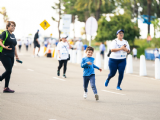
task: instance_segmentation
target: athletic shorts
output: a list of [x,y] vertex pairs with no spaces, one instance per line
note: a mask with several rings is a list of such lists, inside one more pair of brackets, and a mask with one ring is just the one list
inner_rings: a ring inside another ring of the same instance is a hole
[[34,43],[34,48],[38,47],[39,48],[40,48],[40,44],[36,43]]
[[136,55],[134,55],[134,58],[138,56]]

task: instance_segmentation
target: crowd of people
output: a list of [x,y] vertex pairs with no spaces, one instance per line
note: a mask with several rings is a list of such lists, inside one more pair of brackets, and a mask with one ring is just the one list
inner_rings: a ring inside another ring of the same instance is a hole
[[[95,82],[95,75],[94,68],[98,69],[101,73],[102,69],[98,67],[94,64],[94,60],[95,60],[93,56],[94,50],[94,48],[90,46],[83,45],[82,40],[80,37],[75,43],[73,40],[69,41],[67,40],[67,36],[63,34],[61,38],[57,44],[58,56],[58,60],[59,64],[57,68],[57,76],[60,76],[60,71],[63,65],[63,77],[66,78],[67,64],[68,60],[70,60],[70,58],[69,49],[73,49],[80,50],[80,51],[85,50],[86,54],[86,57],[82,58],[81,67],[82,69],[83,67],[83,81],[84,93],[83,97],[86,99],[87,98],[88,86],[90,80],[91,87],[95,96],[95,100],[99,100],[99,98]],[[14,63],[14,57],[16,57],[16,62],[21,62],[19,59],[17,52],[17,43],[18,45],[19,51],[21,51],[22,43],[21,39],[16,40],[15,36],[13,33],[15,29],[16,25],[16,23],[12,21],[8,21],[8,22],[6,26],[6,31],[3,32],[0,37],[0,59],[5,69],[5,71],[0,77],[0,81],[4,80],[5,78],[5,86],[3,92],[6,93],[14,93],[15,91],[10,89],[9,86],[12,70]],[[110,47],[110,51],[108,55],[109,57],[109,64],[108,62],[110,72],[105,82],[104,86],[107,87],[111,78],[113,78],[118,70],[119,74],[118,81],[116,88],[118,90],[122,90],[121,85],[123,78],[126,65],[126,60],[127,54],[131,53],[130,52],[130,48],[129,43],[125,40],[123,39],[125,31],[121,29],[116,32],[116,36],[117,36],[112,42]],[[38,40],[39,38],[39,30],[35,33],[33,44],[34,42],[34,48],[33,53],[35,57],[35,49],[37,46],[38,50],[39,53],[40,49],[40,44]],[[99,47],[102,58],[104,58],[104,54],[106,50],[105,43],[104,45],[103,41]],[[133,47],[132,53],[133,51],[133,56],[136,60],[137,58],[137,49]],[[30,44],[29,40],[26,40],[24,44],[25,44],[27,52]],[[155,49],[155,58],[159,58],[159,53],[158,49]],[[45,47],[47,47],[48,43],[49,42],[45,41],[44,42]],[[37,56],[39,56],[38,54],[37,52]]]

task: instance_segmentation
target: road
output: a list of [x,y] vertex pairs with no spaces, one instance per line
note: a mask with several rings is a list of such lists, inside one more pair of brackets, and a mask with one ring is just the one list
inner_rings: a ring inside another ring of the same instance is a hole
[[[124,79],[122,85],[122,91],[117,91],[116,88],[118,76],[117,74],[110,82],[108,88],[104,87],[104,83],[109,71],[104,70],[100,72],[96,69],[96,84],[100,100],[98,101],[95,100],[91,87],[89,86],[88,98],[83,100],[83,80],[82,76],[83,70],[79,64],[68,63],[67,75],[66,79],[62,78],[62,69],[61,72],[61,76],[57,77],[56,73],[57,71],[58,61],[52,58],[38,57],[35,58],[31,57],[31,49],[28,53],[23,51],[18,55],[23,62],[23,64],[15,63],[13,71],[10,84],[10,88],[15,90],[15,94],[10,94],[2,93],[4,84],[4,80],[0,85],[0,112],[0,120],[159,120],[160,118],[159,109],[160,111],[160,81],[149,77],[140,77],[134,74],[125,74]],[[0,73],[5,71],[0,62]],[[133,70],[138,71],[136,68]]]

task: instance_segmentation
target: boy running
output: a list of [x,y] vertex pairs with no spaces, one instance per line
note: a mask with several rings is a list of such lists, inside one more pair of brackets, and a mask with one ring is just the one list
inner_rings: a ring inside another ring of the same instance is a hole
[[96,87],[95,82],[95,75],[94,68],[98,69],[98,71],[99,69],[101,73],[102,69],[98,68],[95,64],[94,66],[94,60],[96,60],[92,57],[94,50],[94,48],[93,48],[89,46],[88,46],[86,50],[86,52],[87,56],[83,58],[81,63],[81,67],[84,68],[83,73],[84,89],[85,93],[84,91],[84,96],[83,96],[86,100],[87,96],[87,90],[89,82],[89,80],[93,91],[95,95],[96,100],[99,100],[99,96],[98,96]]

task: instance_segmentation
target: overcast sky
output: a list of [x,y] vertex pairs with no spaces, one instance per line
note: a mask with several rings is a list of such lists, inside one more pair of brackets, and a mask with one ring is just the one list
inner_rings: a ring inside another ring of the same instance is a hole
[[[28,34],[35,34],[38,28],[39,29],[42,36],[44,35],[49,36],[52,32],[53,36],[54,37],[58,38],[57,23],[52,20],[51,17],[53,16],[57,18],[58,18],[58,14],[50,7],[53,6],[55,2],[59,1],[57,0],[0,0],[0,8],[2,7],[6,7],[8,16],[9,16],[9,20],[15,21],[17,25],[15,32],[16,37],[21,38],[21,37],[28,36]],[[141,37],[144,38],[146,37],[147,33],[147,25],[142,23],[143,22],[139,20],[139,26],[141,29]],[[85,24],[80,22],[76,21],[76,37],[81,37],[80,30],[82,26],[83,28]],[[45,31],[43,30],[39,24],[44,20],[47,20],[50,24],[51,26]],[[3,22],[3,18],[1,14],[0,16],[0,28],[4,27]],[[151,34],[153,37],[153,27],[151,24]],[[72,24],[71,27],[71,36],[73,36],[72,28]],[[159,36],[160,38],[160,33]]]

